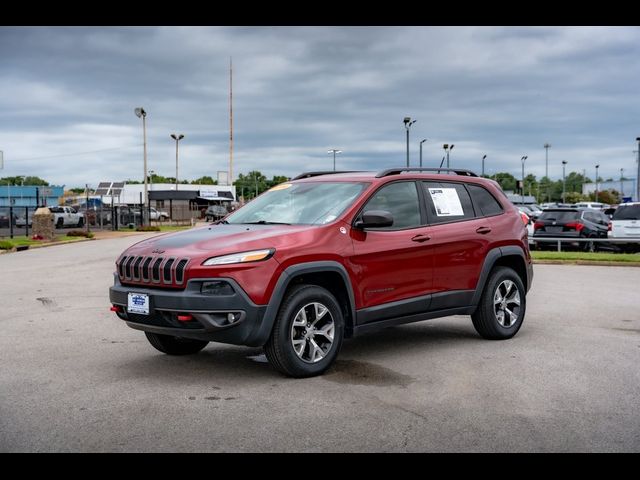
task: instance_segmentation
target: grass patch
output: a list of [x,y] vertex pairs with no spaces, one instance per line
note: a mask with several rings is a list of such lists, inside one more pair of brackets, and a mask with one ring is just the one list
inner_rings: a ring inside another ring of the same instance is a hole
[[0,249],[11,249],[18,246],[30,246],[41,245],[56,242],[65,243],[69,243],[84,240],[84,237],[68,237],[60,235],[57,235],[52,242],[48,242],[41,240],[34,240],[29,237],[23,236],[17,236],[12,239],[0,240]]
[[556,260],[565,261],[568,263],[574,263],[578,261],[601,262],[637,263],[640,263],[640,254],[632,254],[593,252],[568,252],[546,251],[532,251],[531,255],[534,260]]
[[138,226],[136,229],[136,231],[146,232],[159,231],[157,232],[161,231],[160,227],[156,226]]

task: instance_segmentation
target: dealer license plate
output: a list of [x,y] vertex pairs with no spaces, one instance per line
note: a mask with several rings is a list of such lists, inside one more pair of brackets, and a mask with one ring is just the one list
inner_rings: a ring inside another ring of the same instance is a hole
[[128,302],[127,311],[131,313],[143,314],[148,315],[149,313],[149,297],[147,294],[135,293],[128,293]]

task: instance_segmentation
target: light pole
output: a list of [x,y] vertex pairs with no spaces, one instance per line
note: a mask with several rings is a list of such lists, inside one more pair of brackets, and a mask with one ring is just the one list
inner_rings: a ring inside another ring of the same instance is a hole
[[175,140],[176,146],[176,177],[175,175],[176,192],[178,189],[178,142],[185,137],[184,136],[183,134],[172,134],[169,136]]
[[482,163],[481,176],[484,177],[485,171],[485,160],[487,156],[485,153],[482,158]]
[[342,151],[337,149],[332,149],[327,152],[329,154],[333,153],[333,171],[336,171],[336,154],[342,153]]
[[545,153],[545,172],[546,182],[547,194],[548,202],[550,202],[550,191],[549,187],[548,166],[548,149],[552,146],[548,143],[544,143]]
[[562,162],[563,170],[563,186],[562,199],[562,203],[564,204],[566,203],[565,199],[566,187],[565,167],[568,162],[563,160]]
[[450,163],[449,156],[451,150],[453,149],[454,145],[454,144],[449,145],[444,143],[443,148],[446,151],[447,169],[450,167]]
[[153,188],[153,175],[155,175],[155,171],[153,170],[149,170],[149,175],[150,189],[152,192]]
[[[134,108],[134,112],[137,117],[142,118],[143,126],[143,146],[144,168],[143,176],[144,180],[144,205],[148,205],[148,195],[147,172],[147,155],[146,132],[146,117],[147,113],[142,107]],[[144,222],[145,217],[144,213],[147,209],[142,208],[141,215]]]
[[598,202],[598,170],[600,165],[598,164],[596,165],[595,166],[596,173],[595,184],[595,202]]
[[620,194],[621,200],[622,200],[624,196],[623,187],[623,181],[624,175],[623,177],[624,168],[620,168],[620,185],[621,189],[620,190]]
[[423,165],[422,160],[422,147],[423,143],[427,141],[426,137],[425,139],[421,140],[419,144],[420,146],[420,152],[419,165],[421,169]]
[[637,169],[636,186],[636,197],[635,201],[640,201],[640,137],[637,137],[636,140],[638,143],[638,148],[637,153],[638,157],[637,159],[638,165]]
[[528,157],[529,156],[523,156],[521,157],[522,169],[522,183],[521,198],[521,202],[523,206],[524,204],[524,178],[525,180],[524,173],[524,168],[525,162]]
[[406,133],[406,166],[409,167],[409,131],[410,127],[418,120],[413,120],[412,121],[410,117],[405,117],[403,121],[405,125]]

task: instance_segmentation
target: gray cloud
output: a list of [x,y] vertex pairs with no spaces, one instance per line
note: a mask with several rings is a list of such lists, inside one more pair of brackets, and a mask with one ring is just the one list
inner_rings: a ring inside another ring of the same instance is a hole
[[181,144],[180,177],[194,178],[228,168],[228,61],[234,56],[234,93],[235,173],[258,169],[267,174],[295,175],[302,170],[331,168],[330,148],[340,148],[338,168],[373,169],[405,164],[405,134],[402,118],[408,115],[418,120],[411,130],[412,163],[416,165],[419,139],[428,138],[424,146],[425,163],[436,166],[443,156],[442,143],[456,143],[451,155],[452,165],[479,170],[481,156],[486,153],[488,172],[509,171],[519,176],[521,155],[528,155],[527,172],[544,175],[544,142],[550,142],[550,176],[561,176],[560,160],[568,160],[570,169],[591,171],[600,162],[602,177],[617,176],[620,168],[634,172],[634,140],[640,133],[640,100],[637,94],[637,80],[640,76],[640,28],[611,27],[161,27],[84,28],[2,27],[0,31],[0,150],[4,150],[5,168],[0,175],[39,175],[55,183],[73,186],[142,176],[141,125],[132,108],[142,106],[148,111],[149,168],[169,177],[175,173],[174,144],[168,134],[175,132],[186,134]]

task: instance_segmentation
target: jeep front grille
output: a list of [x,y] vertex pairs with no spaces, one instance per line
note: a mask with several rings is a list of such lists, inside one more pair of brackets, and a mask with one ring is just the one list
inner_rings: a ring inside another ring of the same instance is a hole
[[148,256],[124,255],[117,263],[117,271],[119,278],[122,283],[133,284],[147,284],[151,286],[155,284],[160,284],[170,286],[183,286],[185,279],[185,269],[190,260],[185,258],[179,259],[174,257]]

